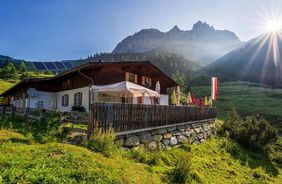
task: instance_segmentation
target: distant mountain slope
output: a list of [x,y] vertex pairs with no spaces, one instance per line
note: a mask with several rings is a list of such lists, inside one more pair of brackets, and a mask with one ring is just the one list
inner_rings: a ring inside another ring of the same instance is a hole
[[106,53],[96,54],[93,56],[91,56],[86,59],[68,61],[70,62],[75,66],[79,65],[86,62],[97,61],[101,60],[106,61],[141,61],[148,60],[161,69],[168,75],[171,76],[177,73],[186,75],[189,71],[193,71],[200,70],[198,69],[202,67],[198,64],[193,61],[187,59],[180,55],[173,53],[169,52],[157,51],[149,51],[151,52],[137,53]]
[[242,43],[237,36],[232,32],[225,30],[216,30],[211,26],[203,22],[199,21],[194,25],[192,30],[186,31],[181,30],[175,25],[170,31],[166,32],[162,32],[156,29],[144,29],[138,32],[131,36],[127,37],[118,44],[115,48],[112,53],[140,53],[155,50],[159,51],[163,51],[174,52],[182,55],[186,58],[188,58],[201,64],[205,65],[210,63],[216,59],[237,47]]
[[282,42],[281,38],[277,35],[273,34],[264,34],[259,37],[255,38],[246,43],[242,46],[232,51],[219,59],[209,66],[205,68],[205,71],[210,74],[216,75],[220,75],[234,79],[264,84],[276,87],[282,87],[282,63],[281,59],[282,53]]
[[[120,53],[112,54],[114,53],[104,53],[96,54],[92,56],[88,56],[88,57],[84,59],[70,60],[60,61],[63,62],[67,62],[71,63],[74,67],[83,64],[87,62],[96,62],[100,60],[113,62],[120,61],[141,61],[148,60],[161,69],[168,75],[171,76],[177,73],[185,75],[191,71],[199,70],[200,65],[177,54],[169,52],[157,51],[150,51],[150,52],[126,54]],[[20,62],[25,62],[27,66],[28,70],[34,70],[34,68],[30,62],[22,60],[17,60],[7,56],[0,56],[0,68],[4,67],[8,62],[12,62],[15,66],[19,66]]]
[[32,68],[29,63],[24,60],[16,59],[13,58],[8,56],[0,55],[0,68],[4,67],[5,66],[10,62],[11,62],[17,67],[19,66],[21,62],[24,62],[27,66],[28,68]]

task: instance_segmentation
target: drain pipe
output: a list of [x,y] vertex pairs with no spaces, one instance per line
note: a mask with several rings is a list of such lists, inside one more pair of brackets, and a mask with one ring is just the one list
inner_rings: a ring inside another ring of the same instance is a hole
[[89,88],[89,100],[88,115],[88,125],[87,136],[88,141],[93,133],[93,131],[92,133],[90,127],[92,127],[93,113],[92,114],[90,110],[91,102],[91,94],[92,94],[90,89],[92,88],[90,87],[94,85],[94,80],[81,72],[82,71],[78,70],[78,73],[84,77],[91,81]]
[[91,98],[91,89],[90,91],[91,86],[95,85],[94,84],[94,80],[81,72],[82,71],[78,70],[78,73],[84,77],[91,81],[89,88],[89,103],[88,112],[90,110]]

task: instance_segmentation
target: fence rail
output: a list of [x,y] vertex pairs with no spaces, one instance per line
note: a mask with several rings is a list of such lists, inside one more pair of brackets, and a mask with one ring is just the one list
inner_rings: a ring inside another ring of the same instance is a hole
[[187,122],[207,119],[211,119],[216,117],[216,112],[214,108],[203,107],[189,106],[156,106],[148,105],[130,104],[108,103],[93,103],[90,108],[90,120],[88,126],[88,135],[92,135],[94,131],[95,127],[102,128],[103,131],[107,131],[110,127],[114,128],[115,132],[119,132],[140,129],[169,125]]

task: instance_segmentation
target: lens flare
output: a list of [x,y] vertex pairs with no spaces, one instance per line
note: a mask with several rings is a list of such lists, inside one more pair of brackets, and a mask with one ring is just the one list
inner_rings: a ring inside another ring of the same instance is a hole
[[282,29],[282,20],[279,18],[274,18],[272,19],[267,21],[266,26],[265,24],[265,28],[267,32],[276,33],[281,31]]

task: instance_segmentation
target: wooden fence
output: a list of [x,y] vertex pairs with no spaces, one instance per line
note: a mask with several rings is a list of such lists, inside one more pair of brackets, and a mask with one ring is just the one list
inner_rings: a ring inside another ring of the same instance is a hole
[[116,131],[114,132],[119,132],[139,129],[155,127],[194,121],[207,119],[211,119],[216,117],[216,112],[214,108],[203,107],[189,106],[167,106],[147,105],[131,104],[109,103],[95,103],[91,105],[90,116],[91,117],[88,126],[88,135],[92,135],[95,128],[96,127],[102,128],[103,131],[107,131],[110,126]]
[[43,121],[43,120],[45,116],[45,112],[46,111],[42,110],[27,108],[17,108],[10,106],[0,106],[0,116],[3,117],[7,117],[11,118],[14,117],[19,117],[27,119],[29,121],[39,121],[39,122]]
[[46,115],[51,114],[55,114],[59,116],[60,118],[60,122],[63,123],[82,124],[88,125],[88,113],[84,112],[59,112],[42,109],[26,108],[17,108],[10,106],[0,106],[0,117],[10,117],[8,118],[16,117],[20,117],[25,119],[28,121],[37,121],[42,122],[46,116]]

